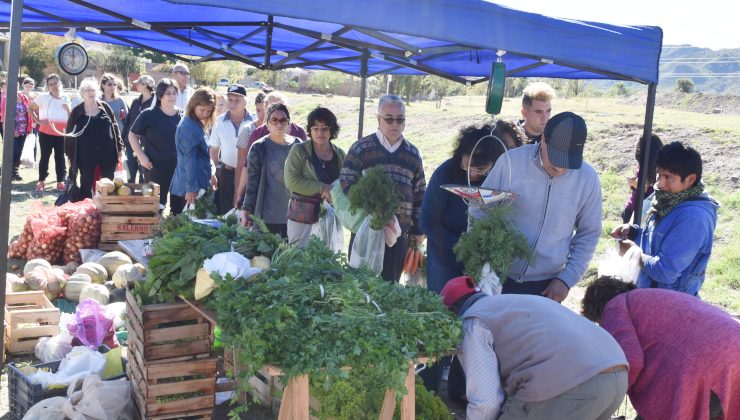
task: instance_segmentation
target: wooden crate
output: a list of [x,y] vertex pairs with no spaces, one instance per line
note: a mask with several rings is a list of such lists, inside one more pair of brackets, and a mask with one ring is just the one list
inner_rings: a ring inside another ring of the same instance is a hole
[[102,216],[100,244],[109,247],[113,246],[117,248],[117,243],[121,240],[148,239],[158,232],[161,218],[158,213],[150,216],[138,215],[113,215],[103,214]]
[[[148,362],[144,361],[139,353],[135,349],[129,352],[129,361],[127,371],[132,384],[133,396],[139,411],[140,418],[161,420],[183,418],[211,419],[215,401],[217,362],[217,357],[206,357],[200,358],[189,356]],[[157,399],[182,396],[191,393],[198,393],[202,394],[167,402]]]
[[128,347],[139,353],[143,362],[187,356],[203,355],[209,353],[212,345],[210,323],[205,317],[185,303],[143,305],[141,308],[129,290],[126,294],[127,308]]
[[157,183],[153,184],[155,193],[151,196],[145,196],[141,195],[141,190],[142,184],[125,183],[132,191],[132,195],[126,196],[121,196],[108,193],[106,189],[101,188],[100,181],[96,182],[96,192],[94,201],[102,215],[151,215],[158,214],[159,208],[160,187]]
[[5,334],[5,341],[7,352],[14,355],[19,354],[33,353],[36,344],[41,337],[54,336],[59,334],[60,311],[48,300],[42,291],[10,293],[6,295],[4,326]]

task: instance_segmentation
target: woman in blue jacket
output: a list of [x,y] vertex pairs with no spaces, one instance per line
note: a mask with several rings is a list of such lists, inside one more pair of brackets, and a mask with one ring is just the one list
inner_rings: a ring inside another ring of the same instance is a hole
[[170,187],[170,194],[176,196],[183,197],[184,201],[177,200],[180,205],[171,208],[171,214],[178,214],[182,212],[184,205],[194,203],[200,189],[207,190],[211,185],[211,170],[209,153],[206,141],[214,122],[214,110],[216,102],[215,92],[209,88],[200,88],[193,94],[188,103],[184,117],[177,128],[175,136],[175,143],[177,151],[177,163]]
[[467,168],[470,163],[470,181],[472,186],[480,186],[498,158],[504,152],[499,142],[490,137],[480,142],[475,149],[471,163],[471,153],[478,140],[491,134],[501,139],[509,149],[522,145],[520,134],[515,125],[507,121],[499,120],[494,126],[486,125],[480,127],[472,126],[462,129],[456,140],[452,157],[441,164],[434,172],[427,186],[422,205],[420,222],[423,233],[427,235],[427,288],[439,293],[448,280],[462,275],[463,267],[456,259],[453,248],[460,236],[467,228],[467,204],[458,196],[439,187],[445,184],[467,184]]

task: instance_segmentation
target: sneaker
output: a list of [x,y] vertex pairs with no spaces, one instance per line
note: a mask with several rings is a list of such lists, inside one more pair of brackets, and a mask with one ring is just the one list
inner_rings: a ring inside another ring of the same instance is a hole
[[35,191],[38,192],[43,192],[45,188],[45,182],[43,181],[39,181],[37,184]]
[[58,182],[56,186],[57,190],[62,191],[62,192],[66,190],[64,182]]

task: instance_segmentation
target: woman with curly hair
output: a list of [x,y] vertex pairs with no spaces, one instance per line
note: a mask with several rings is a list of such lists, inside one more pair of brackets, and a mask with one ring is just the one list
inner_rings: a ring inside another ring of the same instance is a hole
[[740,323],[724,311],[687,294],[663,289],[635,289],[635,285],[612,278],[603,277],[588,286],[582,302],[582,313],[591,320],[598,323],[613,336],[622,348],[629,364],[628,393],[631,403],[643,419],[690,419],[703,420],[729,418],[740,413]]

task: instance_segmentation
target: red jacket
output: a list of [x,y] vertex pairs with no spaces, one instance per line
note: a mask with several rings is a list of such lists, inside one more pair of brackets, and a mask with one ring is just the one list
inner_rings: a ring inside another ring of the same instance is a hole
[[[31,133],[33,129],[33,121],[31,116],[29,107],[30,103],[29,98],[19,92],[18,96],[19,98],[18,102],[22,104],[27,110],[26,133]],[[3,95],[0,101],[0,120],[4,122],[5,118],[6,104],[6,95]]]

